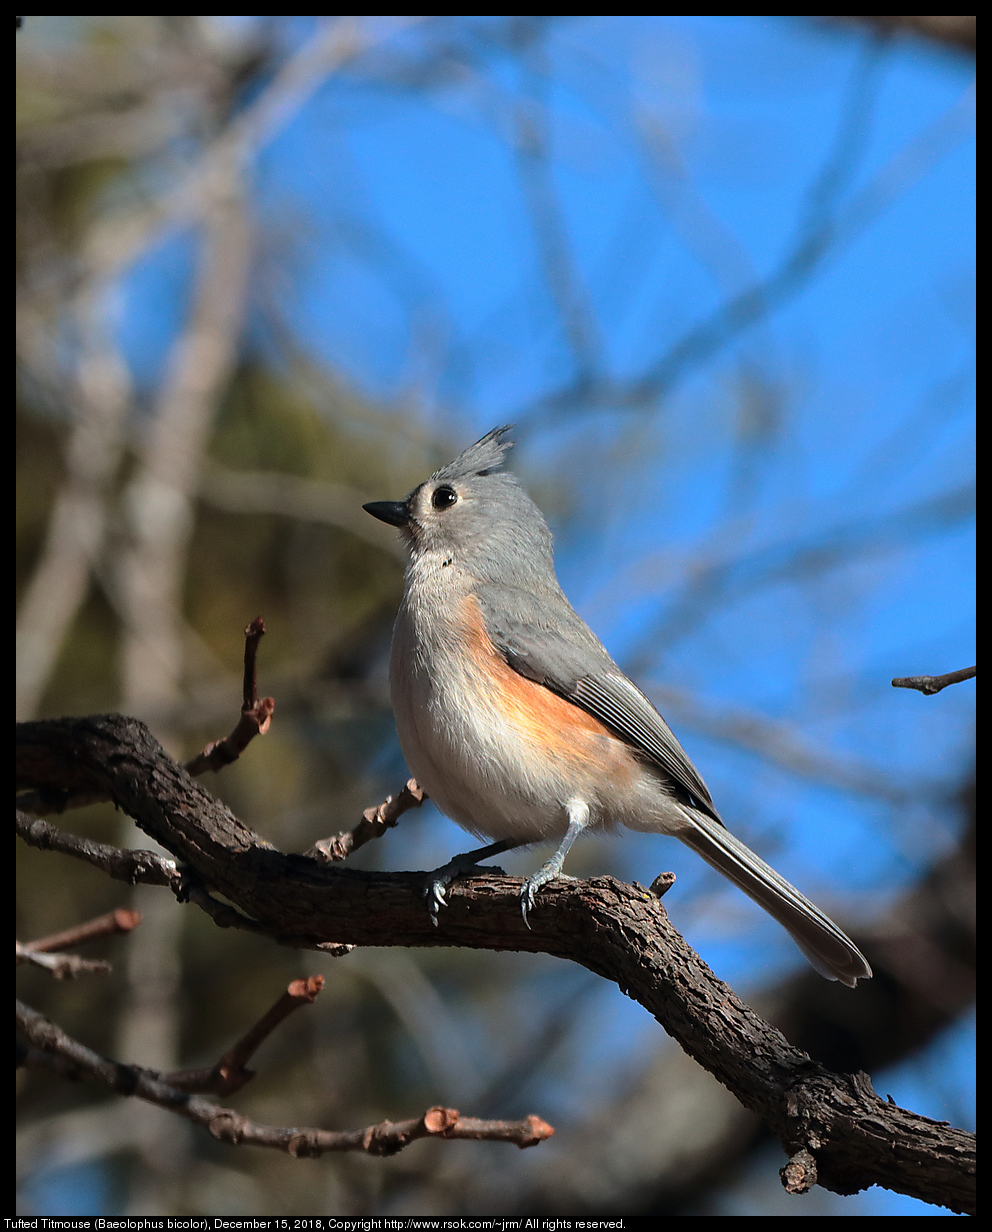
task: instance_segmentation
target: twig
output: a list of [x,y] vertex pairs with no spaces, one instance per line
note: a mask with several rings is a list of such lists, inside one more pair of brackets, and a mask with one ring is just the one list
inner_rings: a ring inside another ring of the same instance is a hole
[[427,797],[415,780],[410,778],[396,797],[389,796],[378,806],[366,808],[362,820],[353,830],[320,840],[304,854],[324,863],[332,863],[344,860],[354,851],[373,839],[380,837],[387,829],[393,827],[402,813],[412,808],[420,806]]
[[234,927],[271,935],[271,930],[266,929],[232,907],[212,898],[200,885],[194,874],[187,870],[185,876],[179,870],[175,861],[148,850],[119,848],[74,835],[16,809],[16,831],[27,844],[42,850],[54,850],[88,862],[114,879],[129,883],[168,886],[179,900],[193,902],[212,917],[219,927]]
[[77,946],[107,936],[130,932],[140,924],[141,916],[139,912],[129,909],[121,908],[58,933],[26,943],[25,948],[36,953],[58,951]]
[[148,850],[123,849],[70,834],[17,808],[15,825],[17,833],[29,845],[42,850],[54,850],[89,862],[112,878],[133,885],[138,883],[168,886],[178,893],[182,890],[182,878],[175,861]]
[[257,698],[256,663],[258,643],[266,631],[263,618],[259,615],[245,630],[244,672],[243,681],[243,701],[240,718],[234,730],[224,739],[207,744],[201,753],[184,764],[184,768],[194,777],[209,770],[217,771],[237,760],[253,738],[266,733],[270,725],[275,703],[272,697]]
[[253,919],[235,908],[212,897],[199,882],[194,872],[187,868],[183,872],[181,889],[176,893],[180,901],[188,901],[199,907],[214,920],[219,928],[233,928],[265,935],[271,935],[271,931],[266,929]]
[[362,1151],[374,1155],[393,1155],[415,1139],[428,1137],[504,1141],[522,1148],[535,1145],[553,1135],[554,1129],[540,1118],[532,1115],[519,1121],[492,1121],[463,1117],[454,1109],[437,1106],[428,1109],[420,1118],[395,1123],[386,1121],[357,1130],[332,1132],[316,1128],[276,1127],[257,1123],[230,1109],[179,1088],[153,1071],[107,1059],[87,1048],[32,1008],[17,1002],[17,1023],[32,1046],[22,1050],[17,1063],[26,1068],[43,1069],[74,1079],[89,1079],[123,1095],[133,1096],[166,1108],[205,1128],[216,1138],[231,1145],[257,1145],[283,1151],[295,1157],[317,1157],[327,1152]]
[[30,965],[47,971],[56,979],[72,979],[82,974],[106,974],[112,970],[110,963],[103,960],[89,960],[73,954],[36,952],[29,946],[15,941],[15,965]]
[[575,367],[576,383],[592,385],[602,348],[588,290],[582,284],[577,262],[569,244],[569,232],[549,156],[549,119],[546,95],[547,73],[543,71],[541,48],[537,45],[543,19],[531,18],[529,44],[523,59],[531,89],[529,98],[521,98],[514,108],[514,143],[524,197],[530,216],[550,295]]
[[831,786],[840,790],[904,805],[912,795],[921,789],[917,783],[912,792],[907,785],[896,782],[881,768],[850,758],[837,758],[809,744],[788,724],[742,710],[706,706],[682,690],[657,686],[647,690],[651,700],[671,720],[674,713],[680,723],[708,736],[754,753],[766,761],[802,778]]
[[[200,754],[183,764],[188,773],[195,776],[211,771],[215,772],[237,760],[254,737],[267,733],[276,704],[272,697],[257,698],[256,666],[258,643],[266,631],[263,618],[259,615],[245,630],[243,700],[238,724],[226,738],[207,744]],[[18,798],[18,806],[24,812],[39,815],[53,813],[60,814],[67,810],[107,802],[110,798],[106,793],[87,789],[59,791],[49,789],[25,793]],[[375,836],[371,834],[363,842]]]
[[977,665],[938,676],[920,676],[901,678],[895,678],[891,681],[892,687],[914,689],[928,695],[936,694],[949,685],[967,680],[975,677],[977,672]]
[[181,873],[175,861],[144,849],[123,849],[77,836],[16,809],[16,832],[27,844],[42,850],[53,850],[90,863],[112,878],[128,883],[165,886],[171,889],[179,901],[188,901],[201,908],[220,928],[236,928],[272,938],[284,944],[318,951],[341,958],[353,949],[353,945],[329,941],[310,941],[295,934],[281,935],[230,905],[212,897],[200,883],[195,872],[186,866]]
[[[140,912],[127,909],[119,909],[55,934],[26,943],[16,942],[16,963],[31,965],[48,971],[57,979],[71,979],[85,973],[109,973],[112,969],[111,964],[103,960],[91,960],[58,951],[110,935],[130,932],[141,922]],[[29,826],[35,824],[47,824],[29,822]]]
[[283,1020],[296,1010],[314,1002],[324,984],[324,978],[318,975],[292,981],[286,991],[246,1034],[211,1067],[170,1073],[163,1077],[163,1081],[178,1089],[190,1092],[230,1095],[245,1085],[255,1074],[246,1067],[248,1062],[261,1044]]

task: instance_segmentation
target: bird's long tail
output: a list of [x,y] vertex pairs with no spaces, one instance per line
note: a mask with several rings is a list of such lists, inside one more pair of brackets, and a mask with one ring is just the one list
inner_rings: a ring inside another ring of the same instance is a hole
[[756,902],[787,930],[815,969],[827,978],[854,988],[858,979],[872,977],[871,968],[861,953],[843,931],[812,903],[717,821],[694,811],[692,815],[694,826],[679,833],[678,837]]

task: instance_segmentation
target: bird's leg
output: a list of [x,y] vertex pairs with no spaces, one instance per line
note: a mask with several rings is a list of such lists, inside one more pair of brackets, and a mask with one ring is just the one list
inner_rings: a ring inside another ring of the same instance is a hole
[[432,921],[436,928],[438,924],[438,912],[441,907],[446,906],[446,887],[457,878],[471,872],[503,872],[499,868],[482,868],[477,862],[524,844],[510,840],[500,840],[481,848],[455,856],[448,863],[429,874],[425,892]]
[[588,804],[580,799],[574,798],[566,804],[566,810],[569,821],[567,832],[558,848],[549,860],[525,882],[521,892],[521,905],[524,922],[529,929],[528,913],[534,906],[536,894],[541,887],[550,881],[564,876],[561,871],[565,857],[575,840],[590,822],[590,812]]

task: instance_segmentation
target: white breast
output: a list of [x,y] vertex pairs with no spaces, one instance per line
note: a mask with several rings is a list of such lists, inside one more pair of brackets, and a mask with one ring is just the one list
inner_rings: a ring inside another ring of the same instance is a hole
[[464,612],[465,586],[452,567],[419,563],[419,576],[411,578],[394,627],[390,676],[392,699],[401,747],[411,772],[441,810],[472,833],[491,839],[507,838],[523,842],[563,836],[567,823],[562,803],[575,793],[548,762],[524,756],[519,732],[503,719],[491,679],[479,664],[476,633],[458,614]]
[[670,831],[673,806],[654,772],[633,762],[625,745],[613,737],[582,734],[590,756],[583,759],[580,748],[558,733],[557,754],[551,754],[533,728],[500,703],[491,668],[480,654],[478,629],[466,620],[467,583],[452,567],[421,561],[409,570],[407,590],[394,627],[390,676],[392,698],[400,742],[410,770],[440,810],[472,833],[486,838],[528,842],[562,838],[567,827],[566,802],[577,797],[589,803],[595,827],[619,825]]

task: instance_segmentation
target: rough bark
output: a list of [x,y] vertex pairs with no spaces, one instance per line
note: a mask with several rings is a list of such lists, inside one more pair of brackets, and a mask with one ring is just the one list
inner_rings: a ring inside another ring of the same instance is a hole
[[612,981],[651,1012],[672,1037],[774,1131],[791,1159],[782,1180],[797,1193],[816,1184],[846,1194],[877,1184],[963,1213],[975,1211],[975,1136],[917,1115],[877,1097],[866,1074],[835,1074],[796,1048],[738,998],[681,939],[658,899],[648,890],[607,877],[548,885],[541,893],[527,929],[520,916],[517,879],[492,876],[456,883],[436,929],[424,907],[422,875],[366,873],[279,851],[246,826],[165,753],[141,722],[117,715],[21,724],[18,730],[17,786],[35,791],[103,791],[184,865],[187,884],[220,893],[279,943],[309,949],[339,944],[467,947],[547,953],[576,962]]

